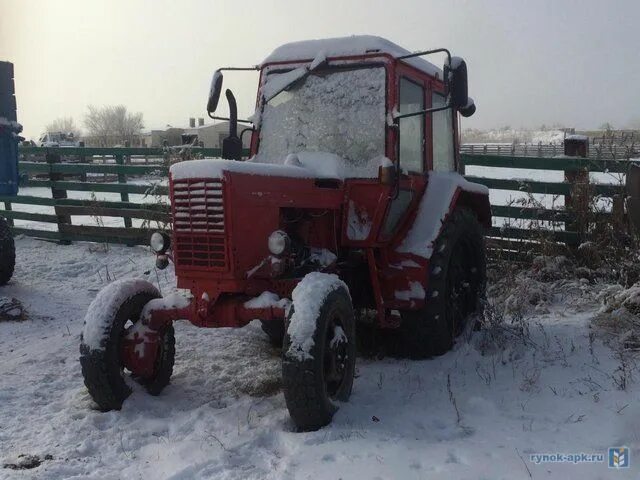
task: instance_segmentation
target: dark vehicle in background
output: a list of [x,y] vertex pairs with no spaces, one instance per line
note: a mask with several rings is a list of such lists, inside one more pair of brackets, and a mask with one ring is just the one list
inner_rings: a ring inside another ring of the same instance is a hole
[[[18,191],[18,144],[24,139],[18,135],[22,130],[22,126],[17,121],[15,91],[12,63],[0,61],[0,196],[16,195]],[[5,218],[0,217],[0,285],[6,284],[12,277],[15,264],[15,248],[14,241],[9,224]]]

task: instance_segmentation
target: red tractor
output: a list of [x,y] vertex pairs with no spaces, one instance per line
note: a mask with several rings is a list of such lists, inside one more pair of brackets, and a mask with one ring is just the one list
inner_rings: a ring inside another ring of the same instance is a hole
[[[250,120],[238,120],[234,95],[228,90],[230,132],[223,142],[222,159],[191,160],[172,165],[170,172],[172,233],[155,232],[150,239],[160,269],[174,261],[178,288],[191,291],[188,298],[177,294],[162,298],[155,287],[144,280],[123,280],[109,285],[98,295],[87,313],[80,352],[85,384],[96,403],[104,410],[119,409],[131,391],[125,380],[129,375],[156,395],[169,383],[174,363],[175,343],[172,322],[183,318],[200,327],[242,327],[257,318],[274,344],[282,344],[283,391],[290,415],[299,430],[316,429],[329,423],[340,402],[348,400],[352,389],[356,357],[356,322],[368,323],[380,336],[393,335],[400,354],[416,360],[446,353],[481,305],[485,287],[485,253],[483,229],[492,222],[487,188],[468,182],[459,174],[457,115],[471,116],[476,107],[467,94],[466,63],[443,49],[411,53],[382,38],[364,36],[290,43],[277,49],[260,65],[251,69],[223,68],[214,73],[207,110],[213,119],[222,87],[223,70],[259,70],[260,76],[255,113]],[[251,133],[251,158],[242,162],[242,144],[237,132],[237,121],[251,124],[242,133]],[[442,71],[421,57],[436,53],[447,56]]]

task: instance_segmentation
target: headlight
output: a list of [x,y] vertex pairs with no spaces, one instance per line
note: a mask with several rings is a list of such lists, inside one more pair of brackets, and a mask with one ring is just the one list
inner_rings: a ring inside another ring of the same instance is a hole
[[150,238],[150,243],[151,249],[155,252],[159,254],[163,254],[169,249],[170,245],[170,237],[166,233],[160,232],[154,232]]
[[268,246],[269,250],[273,255],[278,256],[283,254],[287,250],[290,243],[289,237],[287,233],[281,230],[276,230],[269,235],[268,242]]

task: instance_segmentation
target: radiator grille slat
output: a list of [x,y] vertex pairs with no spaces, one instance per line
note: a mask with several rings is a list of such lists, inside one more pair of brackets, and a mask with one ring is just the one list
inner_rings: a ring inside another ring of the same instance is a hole
[[181,267],[220,271],[227,270],[228,261],[225,226],[225,216],[222,181],[218,179],[181,179],[173,182],[172,189],[172,214],[174,237],[174,251],[176,266]]

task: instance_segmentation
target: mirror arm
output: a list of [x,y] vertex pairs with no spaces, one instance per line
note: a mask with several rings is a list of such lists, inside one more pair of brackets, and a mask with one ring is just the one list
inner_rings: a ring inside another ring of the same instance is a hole
[[443,80],[445,84],[445,88],[447,95],[449,91],[449,77],[448,73],[451,62],[452,57],[450,51],[445,48],[437,48],[437,49],[422,51],[409,54],[397,57],[398,61],[399,60],[407,59],[416,57],[429,55],[437,53],[445,53],[447,57],[447,62],[444,67],[443,72]]
[[445,48],[439,48],[437,49],[429,50],[425,51],[417,52],[397,57],[396,58],[400,60],[422,56],[438,53],[446,53],[448,61],[447,64],[450,65],[451,63],[451,54],[449,50]]
[[451,104],[448,104],[442,107],[437,107],[419,111],[404,114],[400,114],[394,117],[394,123],[397,124],[399,119],[412,117],[420,115],[425,115],[427,114],[445,110],[452,108]]
[[[207,113],[210,118],[215,120],[230,121],[230,118],[211,115],[211,114],[212,113],[208,112]],[[235,120],[239,123],[243,123],[251,125],[253,124],[253,122],[249,120],[239,119]]]

